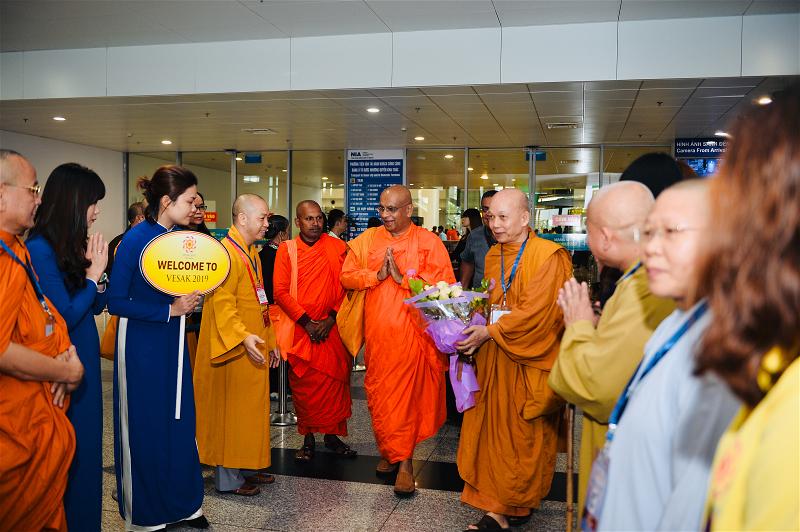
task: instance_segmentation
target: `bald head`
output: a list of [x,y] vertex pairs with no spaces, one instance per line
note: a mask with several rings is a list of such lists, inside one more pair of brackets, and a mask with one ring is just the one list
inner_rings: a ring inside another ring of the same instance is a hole
[[411,216],[413,212],[412,198],[409,189],[401,185],[395,185],[387,188],[381,193],[379,210],[380,216],[385,228],[395,237],[405,232],[411,226]]
[[605,227],[617,229],[633,226],[641,226],[652,208],[654,201],[653,193],[642,183],[631,181],[625,181],[612,184],[604,187],[595,192],[589,205],[587,213],[587,220],[600,227]]
[[504,189],[495,194],[490,205],[489,216],[489,226],[498,242],[502,244],[520,242],[524,241],[528,236],[530,217],[528,198],[523,192],[517,189]]
[[19,153],[13,150],[4,149],[0,149],[0,183],[11,184],[16,184],[18,175],[24,172],[32,170],[33,168],[29,161]]
[[296,215],[295,224],[300,231],[301,239],[308,244],[312,244],[321,238],[324,230],[324,219],[321,207],[318,203],[312,200],[304,200],[299,203],[296,208]]
[[255,241],[264,237],[268,224],[269,209],[265,200],[260,196],[256,194],[243,194],[235,199],[232,210],[234,224],[248,245],[252,245]]
[[631,181],[623,181],[603,187],[594,194],[588,208],[587,218],[588,243],[592,252],[600,263],[624,271],[640,260],[641,251],[636,236],[640,231],[654,204],[653,193],[642,183]]

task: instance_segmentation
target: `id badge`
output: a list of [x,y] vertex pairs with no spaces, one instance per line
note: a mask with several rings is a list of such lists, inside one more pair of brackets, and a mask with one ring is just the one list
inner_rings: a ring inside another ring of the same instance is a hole
[[258,285],[256,289],[258,300],[261,305],[266,305],[268,302],[267,298],[266,293],[263,287],[263,286]]
[[605,497],[608,477],[609,459],[608,445],[607,443],[598,455],[593,463],[589,479],[586,499],[581,527],[584,532],[593,532],[597,530]]
[[491,306],[490,324],[495,324],[501,317],[511,312],[510,308],[504,305],[499,305],[495,304]]
[[55,320],[52,314],[48,314],[48,315],[45,326],[45,336],[48,337],[53,334],[54,330],[55,322]]

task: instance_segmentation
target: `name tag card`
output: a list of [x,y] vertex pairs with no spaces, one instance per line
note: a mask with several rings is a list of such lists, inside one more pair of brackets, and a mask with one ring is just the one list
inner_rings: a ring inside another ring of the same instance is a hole
[[512,311],[509,307],[501,305],[492,305],[491,310],[490,319],[490,323],[493,324],[495,323],[503,316],[510,313]]

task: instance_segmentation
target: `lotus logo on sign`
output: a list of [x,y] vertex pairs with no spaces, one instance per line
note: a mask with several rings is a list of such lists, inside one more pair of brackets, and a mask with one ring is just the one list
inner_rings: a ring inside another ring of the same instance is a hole
[[201,233],[188,231],[174,231],[159,236],[150,241],[143,251],[140,258],[140,268],[143,276],[149,284],[159,291],[174,296],[180,296],[196,291],[206,294],[215,290],[227,277],[230,271],[231,263],[230,257],[225,247],[213,237]]

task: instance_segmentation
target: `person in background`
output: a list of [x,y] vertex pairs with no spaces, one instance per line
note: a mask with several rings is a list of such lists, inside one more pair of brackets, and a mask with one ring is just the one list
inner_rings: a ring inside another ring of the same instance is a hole
[[269,418],[269,380],[268,367],[278,367],[279,355],[275,341],[275,332],[269,318],[269,305],[264,288],[264,281],[254,243],[265,236],[268,224],[269,209],[263,198],[254,194],[243,194],[236,199],[232,208],[232,225],[226,237],[221,241],[231,258],[231,272],[218,288],[207,296],[198,345],[194,379],[197,416],[197,444],[201,462],[215,468],[214,483],[217,492],[243,496],[254,496],[261,492],[259,485],[273,484],[275,477],[260,471],[271,466]]
[[558,304],[563,310],[565,329],[558,356],[549,375],[548,384],[561,397],[583,410],[580,447],[579,484],[579,511],[583,508],[592,462],[604,444],[608,419],[619,395],[641,360],[645,344],[661,321],[675,309],[672,300],[654,296],[650,291],[645,270],[641,263],[641,248],[637,238],[654,203],[653,195],[643,184],[636,182],[619,182],[604,187],[594,193],[587,211],[588,244],[594,257],[605,266],[616,268],[626,273],[618,282],[618,286],[598,321],[590,298],[588,285],[571,278],[559,292]]
[[295,224],[301,232],[296,238],[280,247],[277,253],[273,282],[276,303],[283,312],[275,328],[287,345],[281,350],[291,366],[288,376],[293,393],[293,402],[297,415],[297,430],[304,438],[303,446],[296,451],[295,460],[303,464],[311,461],[315,454],[315,433],[323,433],[325,447],[342,457],[354,458],[357,453],[338,437],[347,435],[347,420],[351,417],[350,373],[352,361],[340,338],[336,321],[336,315],[344,297],[344,291],[339,280],[347,245],[339,238],[325,234],[320,206],[311,199],[298,203]]
[[547,387],[547,377],[557,355],[563,327],[562,313],[556,302],[559,289],[571,276],[572,266],[569,254],[561,245],[533,236],[529,226],[530,214],[527,196],[519,189],[503,189],[493,197],[488,221],[500,245],[494,246],[486,254],[486,276],[497,280],[488,300],[493,308],[488,325],[468,327],[463,333],[468,337],[457,346],[463,353],[474,354],[479,390],[475,406],[465,411],[457,454],[458,472],[465,482],[460,501],[486,513],[471,529],[490,529],[507,528],[515,519],[526,520],[549,491],[555,468],[560,410],[564,403]]
[[203,195],[198,191],[195,201],[195,206],[196,210],[192,215],[190,222],[187,227],[187,229],[199,232],[210,236],[211,234],[205,223],[205,214],[207,210],[207,206],[205,203]]
[[144,212],[145,206],[143,202],[134,202],[128,207],[127,216],[128,225],[124,232],[118,235],[111,240],[108,245],[108,259],[105,273],[110,277],[112,272],[113,263],[116,250],[119,244],[127,231],[141,222],[144,221],[145,217]]
[[446,419],[444,373],[447,365],[431,338],[415,325],[418,319],[415,309],[403,303],[411,294],[408,284],[408,271],[412,270],[427,283],[434,284],[438,281],[456,282],[445,246],[434,235],[412,223],[413,203],[410,192],[405,186],[395,185],[383,190],[378,210],[384,223],[383,227],[370,230],[348,242],[349,251],[342,267],[341,282],[346,290],[365,290],[364,315],[365,360],[367,369],[364,383],[376,441],[382,457],[376,469],[379,474],[397,473],[394,490],[398,496],[407,496],[415,491],[412,460],[416,446],[422,441],[436,434]]
[[463,230],[463,234],[451,255],[451,260],[460,265],[461,260],[461,255],[466,247],[468,237],[471,231],[478,228],[482,225],[482,219],[480,213],[477,209],[471,208],[466,210],[462,213],[461,220]]
[[379,227],[383,225],[380,218],[374,216],[369,218],[367,224],[367,228]]
[[[180,317],[193,312],[201,296],[196,292],[175,298],[154,289],[140,272],[139,261],[142,251],[153,238],[176,229],[178,225],[188,225],[196,209],[197,179],[191,171],[179,166],[167,165],[157,169],[150,180],[142,176],[136,184],[147,200],[146,221],[128,231],[119,247],[109,291],[108,311],[119,318],[114,376],[115,464],[120,513],[128,530],[138,527],[160,529],[174,523],[195,528],[205,528],[209,526],[202,509],[204,487],[195,436],[195,410],[191,368],[186,347],[179,354]],[[177,390],[179,355],[182,359],[181,387]],[[181,408],[176,417],[178,400]]]
[[48,178],[35,219],[35,224],[26,243],[43,292],[58,310],[66,322],[71,340],[81,357],[85,370],[83,382],[71,395],[70,407],[67,413],[75,431],[76,451],[71,467],[64,500],[68,530],[100,531],[102,518],[102,450],[103,418],[99,336],[94,316],[102,312],[107,302],[107,276],[105,272],[109,247],[99,232],[89,236],[88,232],[100,213],[99,202],[105,195],[105,185],[94,171],[75,163],[66,163],[55,168]]
[[432,232],[438,236],[439,232],[437,226],[433,225],[435,226],[432,226],[431,231]]
[[484,192],[481,198],[481,212],[483,223],[479,231],[474,226],[467,239],[465,249],[461,254],[460,279],[462,286],[467,287],[479,286],[484,277],[484,262],[486,254],[491,246],[496,242],[487,223],[487,218],[493,196],[498,192],[492,189]]
[[773,96],[773,104],[752,108],[730,131],[732,136],[718,174],[710,181],[711,217],[715,222],[704,243],[707,248],[698,289],[707,296],[711,313],[716,316],[707,329],[698,357],[698,372],[718,375],[744,404],[717,447],[709,487],[704,529],[713,531],[736,530],[800,530],[800,377],[800,84]]
[[341,240],[346,231],[347,231],[348,221],[345,213],[338,209],[332,209],[327,216],[328,235]]
[[438,226],[437,230],[437,234],[440,238],[443,241],[447,241],[448,238],[443,226]]
[[459,235],[457,230],[453,227],[452,226],[446,231],[447,239],[452,241],[457,240],[459,239]]
[[[278,309],[275,304],[273,288],[273,276],[277,252],[281,243],[289,239],[289,221],[286,217],[276,214],[271,214],[268,219],[269,225],[264,237],[268,244],[260,250],[259,254],[264,280],[264,286],[270,307],[270,319],[274,326],[279,319]],[[271,398],[278,399],[279,381],[279,368],[269,368]],[[287,379],[287,387],[289,386]]]
[[[711,223],[707,182],[694,180],[676,184],[660,194],[642,230],[643,261],[652,295],[674,300],[677,309],[661,323],[647,342],[641,362],[622,392],[610,417],[605,446],[593,467],[584,515],[586,529],[613,530],[701,530],[703,506],[714,451],[721,436],[738,407],[738,401],[716,375],[693,376],[700,341],[713,318],[707,311],[707,302],[693,288]],[[598,481],[607,478],[605,485]]]
[[[627,167],[620,177],[620,181],[637,181],[648,187],[656,199],[663,190],[682,180],[683,176],[681,169],[676,160],[668,154],[660,152],[652,152],[640,156]],[[598,297],[601,310],[609,299],[613,295],[617,282],[623,273],[616,268],[604,267],[600,270],[599,278]],[[557,231],[560,235],[561,231],[559,227]]]
[[75,348],[70,343],[67,325],[58,311],[42,292],[21,235],[34,226],[34,217],[41,200],[35,169],[23,156],[12,150],[0,149],[0,308],[0,456],[0,526],[5,530],[67,530],[63,501],[70,466],[75,449],[75,434],[65,411],[69,404],[69,395],[81,382],[84,370]]

